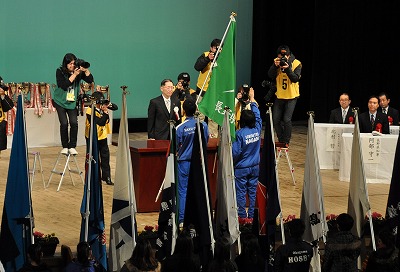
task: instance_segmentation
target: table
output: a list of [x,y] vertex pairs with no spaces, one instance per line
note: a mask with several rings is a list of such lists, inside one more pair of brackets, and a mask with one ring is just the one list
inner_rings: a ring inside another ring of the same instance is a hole
[[[138,212],[158,212],[160,208],[161,195],[157,203],[155,200],[165,176],[167,157],[167,150],[169,146],[169,140],[143,140],[141,141],[130,141],[129,143],[132,162],[134,184],[137,209]],[[211,202],[213,206],[215,205],[217,172],[218,163],[216,154],[218,149],[218,139],[210,138],[207,147],[207,167],[211,197]]]
[[[58,118],[57,112],[48,112],[48,108],[44,108],[42,116],[40,117],[34,114],[34,108],[27,108],[25,112],[26,125],[27,135],[28,148],[37,147],[61,146],[60,130],[59,127],[60,126]],[[85,122],[86,116],[78,116],[78,133],[77,146],[81,146],[86,145],[85,135]],[[11,148],[13,136],[7,136],[7,148]],[[113,114],[112,111],[109,111],[110,121],[111,131],[112,129],[112,118]],[[112,134],[108,134],[108,144],[111,144],[112,138]]]
[[[354,131],[354,124],[344,124],[322,123],[315,123],[314,126],[315,135],[317,150],[320,165],[320,169],[340,169],[341,146],[342,138],[342,133],[350,133]],[[390,126],[390,130],[391,134],[395,135],[399,135],[399,126]]]
[[[390,185],[397,142],[399,136],[390,134],[381,136],[374,136],[370,133],[360,133],[365,174],[367,183],[385,183]],[[353,136],[352,133],[342,133],[342,139],[339,174],[339,180],[344,181],[350,181],[351,156]]]

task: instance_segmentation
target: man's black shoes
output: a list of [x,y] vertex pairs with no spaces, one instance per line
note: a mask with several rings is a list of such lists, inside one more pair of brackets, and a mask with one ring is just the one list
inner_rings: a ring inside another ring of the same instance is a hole
[[110,177],[108,177],[105,181],[107,185],[111,185],[111,186],[115,184],[112,182]]

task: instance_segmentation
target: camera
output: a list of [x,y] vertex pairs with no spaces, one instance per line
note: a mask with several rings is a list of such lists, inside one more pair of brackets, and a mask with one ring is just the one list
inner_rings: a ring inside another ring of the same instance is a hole
[[287,65],[288,60],[286,56],[284,56],[280,58],[280,63],[279,64],[281,67]]
[[5,91],[9,90],[8,89],[8,86],[5,85],[0,83],[0,88],[4,90]]
[[0,88],[1,88],[5,91],[7,91],[8,90],[8,86],[6,86],[2,78],[0,76]]
[[264,96],[264,100],[267,102],[269,102],[277,90],[276,85],[276,84],[270,81],[266,80],[264,80],[261,84],[262,86],[268,90],[266,95]]
[[75,64],[76,67],[81,67],[86,68],[86,69],[90,67],[90,63],[85,61],[86,60],[81,59],[77,58],[79,59],[76,59]]
[[102,105],[107,104],[108,106],[106,107],[110,110],[118,110],[118,106],[116,104],[112,103],[108,100],[102,97],[101,97],[95,101],[97,102],[95,103]]
[[249,93],[250,89],[249,85],[245,84],[244,83],[241,87],[241,90],[242,96],[243,97],[239,98],[239,101],[242,105],[242,109],[244,109],[248,102],[249,98]]

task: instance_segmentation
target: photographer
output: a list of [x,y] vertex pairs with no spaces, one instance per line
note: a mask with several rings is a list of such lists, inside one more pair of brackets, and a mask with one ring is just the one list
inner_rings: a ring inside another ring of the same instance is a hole
[[[187,72],[183,72],[179,74],[177,79],[178,81],[175,87],[175,90],[171,97],[176,97],[181,103],[181,111],[183,114],[183,104],[186,99],[191,98],[195,100],[196,100],[197,94],[196,96],[196,91],[190,88],[190,76]],[[185,114],[183,117],[182,115],[182,122],[185,120],[186,116]]]
[[8,88],[4,83],[2,77],[0,77],[0,154],[2,149],[3,150],[7,149],[7,135],[6,131],[7,124],[6,117],[5,113],[13,108],[14,104],[10,97],[8,96],[6,92]]
[[[249,95],[250,90],[254,91],[252,87],[250,87],[246,84],[243,84],[239,89],[239,90],[235,99],[235,128],[236,130],[240,129],[240,119],[242,110],[251,110],[250,104]],[[254,101],[257,105],[258,107],[258,103],[254,100]]]
[[[211,42],[209,50],[200,55],[196,61],[194,66],[195,70],[199,72],[199,74],[196,86],[197,86],[196,90],[196,94],[201,96],[198,100],[199,103],[205,94],[208,88],[208,86],[212,73],[211,71],[207,79],[207,76],[211,68],[212,69],[211,65],[214,59],[217,54],[218,50],[222,50],[220,49],[221,39],[215,39]],[[208,118],[208,124],[211,138],[218,138],[218,124],[214,121]],[[205,117],[203,114],[200,114],[200,119],[204,121]],[[200,95],[200,93],[202,86],[203,89]]]
[[[80,90],[80,81],[83,80],[88,83],[92,83],[94,80],[92,75],[89,70],[90,64],[80,59],[77,59],[75,55],[71,53],[67,53],[64,57],[61,66],[56,71],[56,75],[57,87],[52,95],[53,99],[53,104],[57,111],[60,124],[60,132],[62,147],[61,153],[65,155],[71,154],[72,155],[77,155],[76,147],[78,128],[78,113],[76,101]],[[68,121],[70,126],[70,131],[68,136]]]
[[275,101],[273,105],[273,122],[276,134],[277,134],[278,140],[283,146],[288,147],[291,138],[292,128],[292,117],[298,97],[300,96],[299,89],[299,81],[301,77],[301,73],[302,65],[300,61],[296,59],[294,55],[290,51],[289,47],[285,45],[278,46],[277,55],[268,71],[268,76],[272,79],[276,79],[276,88],[277,88]]
[[[236,140],[232,145],[233,160],[234,164],[235,185],[237,196],[237,201],[239,221],[240,224],[253,222],[254,211],[257,186],[259,173],[260,149],[262,122],[260,112],[254,99],[254,90],[250,88],[246,103],[250,104],[251,110],[244,110],[241,112],[240,123],[240,129],[236,131]],[[246,214],[246,193],[248,194],[249,204],[248,210]]]
[[[107,135],[111,133],[109,121],[110,121],[108,111],[112,109],[114,105],[107,100],[105,100],[103,94],[97,91],[92,94],[92,98],[95,99],[95,109],[94,122],[96,125],[97,129],[99,157],[100,161],[101,175],[101,180],[105,181],[107,185],[112,185],[114,184],[111,179],[110,162],[110,154],[107,139]],[[88,149],[89,145],[92,110],[89,106],[86,111],[86,123],[85,136]]]

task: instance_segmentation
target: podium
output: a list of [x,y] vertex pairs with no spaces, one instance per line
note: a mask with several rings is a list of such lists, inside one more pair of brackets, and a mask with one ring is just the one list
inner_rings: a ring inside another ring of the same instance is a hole
[[[159,212],[160,206],[161,196],[156,203],[155,199],[163,181],[165,175],[167,159],[167,152],[169,145],[169,140],[144,140],[142,141],[130,141],[130,152],[132,161],[133,175],[137,208],[137,212]],[[216,153],[217,155],[217,139],[209,139],[207,150],[207,164],[212,203],[214,206],[215,200],[216,189],[217,169],[218,163]]]

